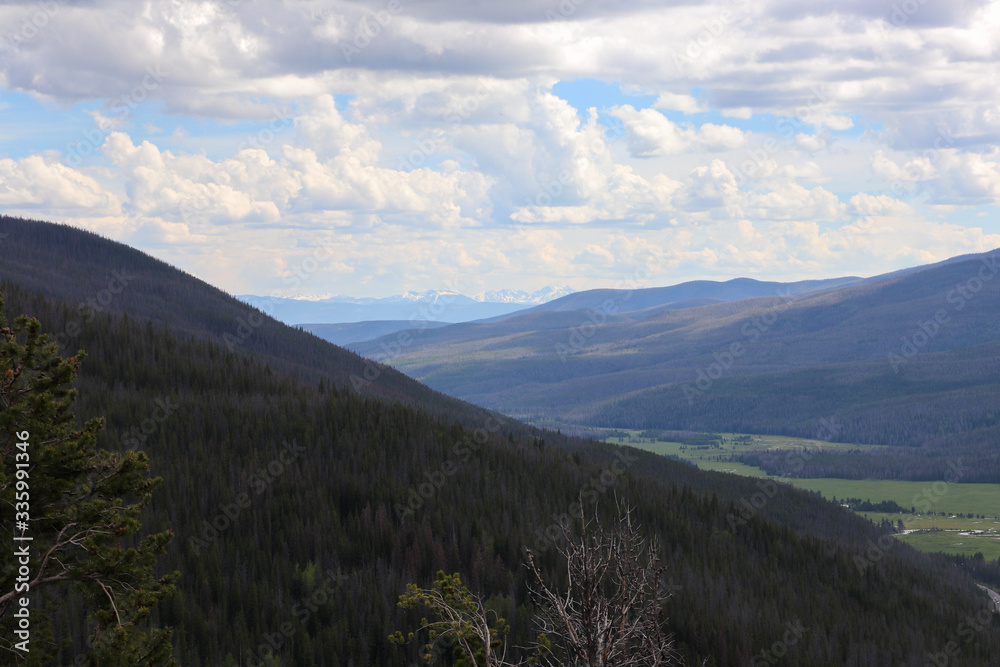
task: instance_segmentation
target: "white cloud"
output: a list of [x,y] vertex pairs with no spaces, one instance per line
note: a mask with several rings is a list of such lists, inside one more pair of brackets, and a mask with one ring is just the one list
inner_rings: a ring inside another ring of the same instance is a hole
[[120,210],[120,202],[116,196],[104,188],[93,178],[58,162],[46,160],[41,156],[35,155],[18,160],[0,159],[0,204],[8,209],[37,209],[59,211],[64,215],[74,211],[86,217],[96,215],[113,215]]
[[880,149],[875,152],[871,158],[871,167],[873,172],[884,179],[891,181],[913,180],[913,176],[897,164],[886,155],[885,151]]
[[845,213],[845,207],[834,194],[820,186],[809,189],[795,183],[786,183],[783,188],[764,192],[755,192],[748,195],[747,210],[750,218],[774,220],[802,220],[827,222],[842,220]]
[[810,135],[799,133],[795,138],[796,146],[808,152],[817,152],[826,148],[828,144],[826,139],[819,135]]
[[873,173],[885,180],[896,192],[904,189],[925,193],[930,203],[936,205],[960,205],[1000,204],[1000,150],[994,149],[987,153],[966,153],[950,148],[937,151],[926,151],[913,157],[903,153],[898,159],[904,163],[899,164],[888,156],[885,151],[879,150],[871,157],[871,166]]
[[753,114],[751,107],[736,107],[734,108],[721,109],[721,114],[726,117],[738,118],[746,120],[751,118]]
[[819,164],[812,160],[790,164],[786,164],[777,170],[783,178],[796,181],[802,181],[814,183],[823,183],[830,182],[832,178],[823,172]]
[[[806,11],[791,1],[668,4],[644,0],[581,3],[551,22],[536,2],[409,2],[364,40],[360,38],[366,16],[387,8],[382,0],[227,3],[151,0],[140,9],[126,0],[63,4],[31,38],[18,39],[16,28],[38,4],[25,1],[0,5],[0,24],[16,27],[0,58],[0,88],[27,93],[72,128],[99,126],[103,150],[76,163],[63,156],[81,130],[60,132],[60,122],[23,120],[6,108],[0,136],[9,150],[0,157],[0,202],[6,209],[69,220],[146,244],[224,285],[255,284],[288,268],[273,257],[319,242],[333,244],[342,259],[328,267],[327,280],[373,289],[426,288],[443,276],[473,273],[493,289],[517,281],[596,283],[627,271],[642,243],[670,250],[679,279],[699,270],[763,274],[782,265],[790,276],[835,274],[849,266],[889,268],[892,263],[997,245],[995,215],[968,221],[967,206],[1000,205],[1000,94],[992,83],[999,59],[1000,6],[968,0],[920,4],[920,10],[895,21],[893,2],[819,0]],[[595,78],[656,100],[651,108],[593,99],[598,112],[575,108],[552,93],[555,82]],[[773,143],[748,177],[736,168],[770,139]],[[674,122],[662,111],[709,115],[713,122]],[[244,251],[261,271],[245,271],[223,248]],[[866,228],[858,227],[861,207],[870,211]],[[165,73],[148,86],[149,67]]]
[[851,214],[862,218],[872,216],[885,216],[900,217],[914,214],[913,208],[908,204],[889,195],[872,195],[865,193],[860,193],[848,200],[852,208]]
[[821,124],[829,129],[841,131],[850,129],[854,127],[854,121],[849,116],[843,115],[831,114],[822,120]]
[[697,142],[706,150],[731,150],[743,146],[746,142],[746,136],[744,132],[733,126],[705,123],[699,129],[697,135]]
[[943,150],[937,155],[934,167],[941,175],[930,183],[933,202],[943,204],[1000,204],[1000,149],[995,148],[987,154],[973,153],[961,153],[954,149]]
[[689,95],[665,92],[660,94],[653,106],[658,109],[673,110],[681,111],[688,114],[698,113],[707,110],[697,99]]
[[128,192],[130,207],[135,214],[192,222],[276,224],[284,215],[309,210],[338,211],[380,211],[399,216],[423,214],[426,221],[438,225],[470,224],[488,213],[490,180],[480,174],[453,169],[418,169],[407,172],[378,166],[381,147],[368,138],[363,128],[347,123],[321,98],[318,114],[304,116],[299,123],[306,127],[299,140],[310,148],[287,144],[277,147],[280,158],[272,158],[263,148],[247,148],[220,162],[198,155],[173,154],[146,140],[137,147],[125,133],[113,132],[103,146],[103,153],[122,175]]
[[651,109],[637,110],[629,104],[611,109],[611,114],[621,120],[627,131],[630,150],[635,157],[650,157],[676,154],[692,150],[717,151],[738,148],[746,143],[746,136],[740,129],[732,126],[706,123],[697,129],[679,126],[658,111]]
[[[372,165],[378,161],[382,150],[381,144],[370,136],[368,128],[361,124],[354,124],[346,122],[337,109],[333,97],[328,94],[317,96],[306,113],[302,114],[294,121],[302,140],[312,150],[322,154],[337,156],[349,155],[361,164]],[[287,122],[293,122],[290,117]]]

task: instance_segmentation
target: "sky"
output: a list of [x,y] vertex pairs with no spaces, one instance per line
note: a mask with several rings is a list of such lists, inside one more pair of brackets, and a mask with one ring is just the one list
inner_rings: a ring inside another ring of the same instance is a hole
[[674,3],[649,0],[214,0],[38,0],[0,3],[0,212],[75,225],[129,244],[235,294],[386,296],[412,290],[452,290],[472,295],[485,290],[662,286],[694,279],[794,280],[879,273],[1000,247],[1000,3],[981,0],[731,0]]

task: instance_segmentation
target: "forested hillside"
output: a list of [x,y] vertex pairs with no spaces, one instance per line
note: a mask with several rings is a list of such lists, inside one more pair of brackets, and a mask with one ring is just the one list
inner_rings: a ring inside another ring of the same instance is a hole
[[76,351],[81,331],[99,314],[113,312],[167,326],[178,337],[213,341],[225,349],[251,354],[265,364],[277,366],[306,381],[348,386],[363,395],[408,403],[464,421],[482,421],[492,413],[431,390],[392,369],[370,361],[301,330],[283,325],[265,313],[167,264],[130,247],[73,227],[0,216],[0,277],[70,304],[65,327],[54,334],[66,355]]
[[[228,347],[215,337],[110,307],[81,324],[72,341],[89,352],[79,377],[78,418],[108,417],[100,442],[111,449],[138,448],[149,453],[154,474],[165,478],[145,516],[147,529],[176,531],[161,568],[182,571],[178,592],[157,612],[156,622],[175,626],[176,655],[183,665],[242,665],[273,649],[279,665],[410,665],[417,659],[415,645],[402,650],[385,640],[394,629],[414,627],[420,615],[401,611],[395,604],[407,581],[428,584],[438,570],[457,572],[512,622],[514,643],[533,637],[523,564],[525,546],[535,548],[554,582],[561,576],[547,533],[581,495],[610,521],[612,493],[634,504],[643,527],[661,539],[672,597],[665,610],[688,664],[749,665],[764,656],[784,665],[924,665],[928,654],[942,651],[986,600],[974,583],[955,565],[886,540],[878,528],[815,496],[750,479],[707,473],[664,458],[502,423],[487,413],[466,412],[461,423],[440,410],[440,403],[376,398],[330,381],[357,359],[321,342],[313,349],[329,376],[302,373],[304,361]],[[15,273],[6,269],[0,286],[9,316],[29,312],[52,334],[67,332],[80,316],[76,303],[39,294],[43,280],[72,281],[63,264],[45,264],[36,277],[26,256]],[[952,665],[982,665],[1000,652],[1000,618],[961,641]],[[70,601],[59,622],[79,648],[84,640],[84,612]],[[213,292],[203,284],[183,275],[174,282],[194,302]],[[99,254],[81,258],[71,269],[107,273]],[[274,325],[275,337],[308,336]],[[174,312],[174,298],[165,291],[162,312]],[[65,649],[63,663],[72,664],[75,648]]]

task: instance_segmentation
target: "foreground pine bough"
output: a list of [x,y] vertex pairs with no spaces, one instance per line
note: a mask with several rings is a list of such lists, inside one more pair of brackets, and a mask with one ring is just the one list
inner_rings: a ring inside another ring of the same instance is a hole
[[5,567],[0,580],[0,646],[5,665],[50,665],[57,650],[51,619],[62,598],[74,593],[93,619],[88,652],[81,657],[93,664],[173,665],[171,635],[168,629],[143,630],[152,608],[173,592],[178,572],[156,578],[153,567],[172,537],[171,531],[129,539],[141,530],[140,515],[161,479],[149,479],[146,455],[132,450],[119,455],[96,447],[97,435],[103,426],[103,419],[90,419],[81,430],[75,429],[73,407],[77,390],[69,388],[85,356],[81,353],[67,360],[60,358],[55,345],[41,332],[38,320],[19,316],[12,327],[7,326],[3,298],[0,294],[0,461],[0,506],[24,511],[0,515],[0,533],[22,537],[17,570]]

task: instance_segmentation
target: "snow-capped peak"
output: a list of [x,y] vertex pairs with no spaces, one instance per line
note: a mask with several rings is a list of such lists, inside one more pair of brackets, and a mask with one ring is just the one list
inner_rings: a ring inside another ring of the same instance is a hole
[[426,290],[421,292],[409,291],[402,294],[384,298],[381,302],[393,302],[436,303],[440,302],[451,303],[471,302],[472,301],[469,297],[453,291],[447,290]]
[[570,287],[546,287],[531,293],[522,290],[506,289],[485,291],[472,298],[451,290],[440,290],[408,291],[404,293],[382,298],[364,297],[353,297],[338,295],[300,295],[287,297],[299,301],[326,303],[345,303],[359,305],[405,303],[428,303],[467,304],[475,302],[488,303],[538,305],[575,292]]
[[541,289],[531,293],[521,290],[506,289],[496,290],[489,290],[473,297],[477,301],[487,303],[506,303],[541,304],[574,292],[574,290],[566,286],[556,288],[556,287],[547,286]]

